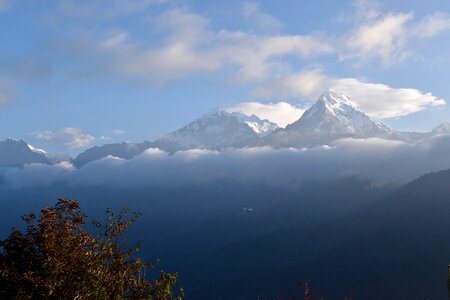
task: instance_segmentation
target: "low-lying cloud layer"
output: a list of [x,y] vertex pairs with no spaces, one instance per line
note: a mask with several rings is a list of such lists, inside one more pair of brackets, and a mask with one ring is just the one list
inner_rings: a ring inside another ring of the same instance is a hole
[[109,157],[90,163],[78,170],[67,162],[51,166],[39,164],[26,165],[23,169],[10,169],[4,172],[5,183],[13,188],[48,186],[55,183],[63,183],[76,186],[113,186],[118,187],[163,186],[174,187],[186,185],[198,185],[224,181],[234,181],[245,184],[258,183],[289,188],[298,186],[306,180],[330,180],[343,177],[354,176],[372,180],[376,184],[398,184],[405,183],[426,173],[450,168],[450,136],[440,136],[418,144],[407,144],[402,142],[377,139],[368,139],[364,140],[346,139],[335,142],[334,145],[307,149],[287,149],[253,148],[222,151],[193,150],[183,151],[170,155],[158,149],[149,149],[131,160]]

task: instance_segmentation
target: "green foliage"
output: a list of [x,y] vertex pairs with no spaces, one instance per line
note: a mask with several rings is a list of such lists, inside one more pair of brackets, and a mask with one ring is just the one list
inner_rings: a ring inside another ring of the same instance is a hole
[[27,224],[27,230],[23,233],[14,228],[8,238],[0,242],[0,299],[152,299],[156,300],[169,299],[181,299],[183,292],[177,294],[173,290],[178,274],[161,271],[158,278],[152,281],[147,280],[147,272],[155,267],[157,262],[143,262],[136,254],[139,250],[141,242],[129,247],[124,234],[140,215],[136,213],[130,213],[126,207],[117,214],[108,209],[105,225],[97,221],[91,221],[98,230],[98,235],[91,235],[84,229],[86,217],[80,210],[78,202],[73,200],[59,199],[55,207],[42,209],[38,219],[33,213],[21,217]]

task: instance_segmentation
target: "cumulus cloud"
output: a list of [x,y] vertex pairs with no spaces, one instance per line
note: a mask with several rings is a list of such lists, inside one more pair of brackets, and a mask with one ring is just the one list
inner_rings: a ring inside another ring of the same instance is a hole
[[305,58],[332,52],[333,48],[327,43],[311,35],[288,35],[258,36],[246,34],[233,37],[233,45],[228,47],[227,56],[229,61],[239,67],[236,78],[240,82],[245,82],[257,80],[262,80],[290,73],[290,67],[279,59],[289,55],[296,57]]
[[240,112],[247,115],[255,115],[262,119],[266,119],[277,124],[278,126],[283,128],[299,119],[305,110],[293,105],[286,102],[270,103],[248,102],[242,102],[229,107],[225,108],[225,111],[232,112]]
[[354,78],[340,78],[328,77],[319,69],[313,69],[290,75],[284,78],[280,78],[262,85],[258,87],[252,92],[252,96],[265,99],[272,99],[278,97],[283,97],[291,99],[296,98],[306,99],[310,102],[314,102],[325,89],[333,88],[344,92],[369,115],[378,118],[390,118],[403,116],[433,107],[437,107],[445,105],[445,100],[438,97],[430,93],[411,88],[394,88],[384,84],[367,82]]
[[372,61],[381,61],[382,65],[387,66],[393,63],[403,60],[412,54],[412,42],[427,38],[430,38],[442,33],[450,30],[450,15],[440,12],[425,16],[423,19],[415,20],[413,13],[382,13],[376,10],[370,9],[367,13],[366,19],[359,24],[346,38],[346,48],[341,51],[341,59],[345,60],[351,59],[363,64]]
[[177,186],[207,184],[224,180],[250,184],[258,183],[289,188],[298,186],[306,180],[331,180],[351,176],[372,180],[375,184],[398,184],[405,183],[425,173],[450,168],[450,136],[446,135],[416,144],[408,144],[396,141],[377,139],[356,140],[352,139],[339,140],[331,145],[308,149],[288,149],[252,148],[221,151],[195,150],[181,151],[171,155],[157,149],[149,149],[130,160],[109,157],[88,164],[77,170],[67,163],[52,166],[37,164],[28,165],[21,169],[11,169],[4,172],[5,182],[15,188],[47,185],[64,182],[69,185],[130,187],[147,186]]
[[351,52],[346,55],[342,56],[343,59],[354,58],[364,61],[370,60],[374,58],[381,58],[384,64],[389,64],[393,58],[400,58],[405,53],[401,52],[405,45],[407,37],[406,34],[406,24],[413,18],[413,14],[388,14],[379,19],[377,19],[361,26],[352,33],[347,40],[347,45]]
[[87,146],[91,144],[95,139],[95,137],[89,134],[85,133],[83,129],[79,128],[74,128],[70,127],[68,128],[63,128],[59,130],[55,131],[40,131],[35,133],[35,137],[38,139],[44,140],[54,144],[71,148],[79,148]]
[[212,30],[209,25],[209,19],[192,12],[185,8],[173,8],[164,12],[153,21],[154,28],[164,34],[162,40],[155,44],[138,43],[133,40],[133,33],[128,31],[117,31],[104,38],[93,37],[89,41],[84,38],[72,43],[71,52],[77,59],[91,59],[98,69],[132,81],[159,86],[198,73],[210,73],[215,71],[232,69],[235,75],[233,79],[239,83],[264,79],[287,71],[290,67],[283,59],[287,56],[303,59],[332,52],[334,47],[314,35],[261,35],[239,31],[228,31],[224,29],[217,31]]

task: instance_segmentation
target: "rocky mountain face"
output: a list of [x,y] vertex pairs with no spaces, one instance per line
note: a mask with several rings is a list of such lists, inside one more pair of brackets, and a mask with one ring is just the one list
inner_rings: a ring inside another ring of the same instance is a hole
[[44,151],[30,146],[22,140],[17,140],[10,138],[0,142],[0,167],[21,167],[25,164],[35,163],[39,163],[50,164],[51,162],[47,157]]

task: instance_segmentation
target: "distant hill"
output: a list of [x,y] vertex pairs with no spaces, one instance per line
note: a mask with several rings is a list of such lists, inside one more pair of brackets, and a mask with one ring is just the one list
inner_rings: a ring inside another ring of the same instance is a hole
[[74,160],[74,166],[81,167],[90,162],[109,156],[113,156],[125,159],[130,159],[135,156],[142,152],[146,149],[152,147],[153,144],[149,142],[137,143],[129,143],[123,142],[121,143],[108,144],[101,146],[97,146],[90,148],[83,152],[78,155]]
[[445,299],[447,294],[447,265],[450,261],[450,170],[438,173],[426,175],[410,183],[382,201],[378,201],[353,213],[325,224],[305,228],[285,227],[284,229],[254,237],[249,237],[233,243],[183,258],[188,264],[181,269],[192,270],[186,280],[186,287],[192,287],[195,297],[215,299],[220,295],[225,299],[253,299],[258,296],[265,298],[274,297],[278,291],[287,292],[295,287],[295,280],[307,278],[321,293],[327,299],[341,299],[350,293],[357,299]]

